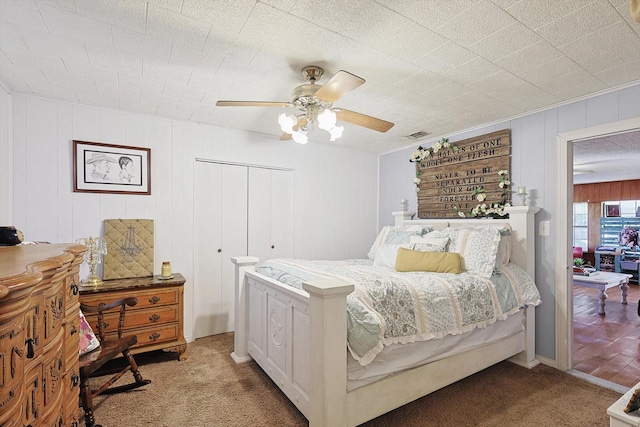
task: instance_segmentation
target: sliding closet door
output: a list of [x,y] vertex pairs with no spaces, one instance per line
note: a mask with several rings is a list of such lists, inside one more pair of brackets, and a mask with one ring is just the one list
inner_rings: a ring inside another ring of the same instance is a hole
[[248,201],[249,205],[248,222],[248,255],[256,256],[262,261],[268,259],[280,257],[294,257],[294,172],[290,170],[285,170],[250,167],[249,175]]
[[196,161],[194,183],[194,224],[195,228],[194,273],[194,330],[195,338],[232,331],[234,330],[234,270],[230,257],[247,255],[247,167],[234,165]]
[[294,232],[295,228],[294,219],[294,172],[289,170],[271,170],[271,202],[270,206],[271,218],[270,228],[271,232],[271,258],[294,257]]

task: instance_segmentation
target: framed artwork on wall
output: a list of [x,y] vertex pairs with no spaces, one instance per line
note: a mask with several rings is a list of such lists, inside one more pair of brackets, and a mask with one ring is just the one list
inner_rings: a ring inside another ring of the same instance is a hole
[[616,204],[615,205],[611,204],[613,205],[605,205],[605,216],[608,217],[620,217],[620,205]]
[[125,194],[151,195],[151,157],[149,148],[143,148],[73,140],[73,178],[74,192]]

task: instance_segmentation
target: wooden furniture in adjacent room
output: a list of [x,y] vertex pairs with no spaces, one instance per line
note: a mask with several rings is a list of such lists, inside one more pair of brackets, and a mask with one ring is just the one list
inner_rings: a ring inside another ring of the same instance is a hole
[[[131,297],[135,298],[139,301],[135,306],[128,309],[124,324],[123,335],[136,335],[137,342],[131,349],[133,354],[162,349],[166,351],[178,351],[180,361],[186,359],[186,343],[183,331],[183,322],[184,310],[183,299],[185,278],[180,274],[174,273],[173,278],[166,280],[157,275],[148,277],[109,280],[96,287],[80,286],[80,303],[88,305],[94,305]],[[116,308],[104,314],[105,330],[107,337],[116,336],[118,328],[118,319],[119,313]],[[93,330],[98,331],[98,315],[94,313],[84,313]]]
[[606,290],[615,287],[620,287],[622,299],[621,304],[627,304],[627,292],[629,288],[628,284],[632,274],[624,274],[600,271],[597,271],[588,276],[577,274],[573,274],[573,284],[579,286],[592,288],[598,290],[599,309],[598,314],[605,316],[605,304],[607,297]]
[[[123,335],[126,306],[134,306],[138,303],[135,298],[131,297],[96,306],[81,305],[82,312],[86,314],[94,314],[98,316],[98,333],[100,345],[97,349],[81,355],[79,367],[80,373],[80,385],[81,401],[85,414],[85,427],[102,427],[95,424],[93,409],[93,398],[99,394],[114,393],[129,390],[149,384],[151,380],[144,380],[139,372],[137,364],[131,353],[130,348],[137,343],[136,335]],[[92,390],[89,384],[89,378],[106,363],[121,354],[127,359],[127,366],[117,372],[97,388]],[[119,315],[116,336],[107,338],[105,332],[104,312],[117,308]],[[111,386],[127,372],[133,373],[134,382],[112,387]]]
[[80,425],[78,406],[79,384],[79,339],[78,269],[83,260],[84,246],[72,244],[40,244],[0,247],[0,294],[6,293],[0,300],[0,426],[67,426],[72,427]]

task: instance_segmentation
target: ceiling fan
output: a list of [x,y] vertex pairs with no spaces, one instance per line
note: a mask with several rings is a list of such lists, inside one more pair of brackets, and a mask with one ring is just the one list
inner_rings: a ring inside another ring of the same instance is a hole
[[216,106],[244,106],[296,108],[304,113],[297,115],[280,114],[278,121],[283,132],[281,139],[291,139],[300,143],[306,143],[308,129],[317,123],[318,127],[330,133],[332,141],[340,137],[344,128],[335,124],[339,120],[368,128],[380,132],[387,132],[394,124],[390,122],[360,113],[337,107],[333,107],[333,103],[349,92],[363,84],[365,80],[346,71],[340,70],[335,74],[323,85],[315,84],[324,74],[323,68],[313,65],[302,68],[301,73],[308,83],[297,86],[292,92],[292,101],[288,102],[260,101],[235,101],[223,100],[217,101]]

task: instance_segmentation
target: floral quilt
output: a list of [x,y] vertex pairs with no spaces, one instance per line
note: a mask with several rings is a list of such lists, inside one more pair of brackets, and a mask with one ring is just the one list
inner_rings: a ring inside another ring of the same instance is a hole
[[370,363],[385,345],[437,339],[449,335],[459,334],[489,325],[519,311],[523,306],[540,304],[540,295],[531,277],[517,265],[510,263],[488,278],[468,273],[455,274],[418,272],[400,273],[388,268],[378,268],[371,266],[371,260],[319,261],[279,259],[265,262],[256,269],[259,273],[302,290],[302,283],[320,279],[337,278],[355,285],[355,290],[347,298],[347,319],[348,349],[355,359],[364,366]]

